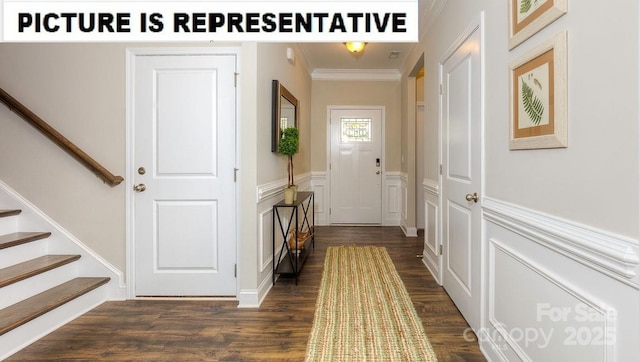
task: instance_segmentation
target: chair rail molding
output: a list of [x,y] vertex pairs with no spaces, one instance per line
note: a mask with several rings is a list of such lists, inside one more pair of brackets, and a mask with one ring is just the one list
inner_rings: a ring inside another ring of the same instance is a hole
[[[287,180],[284,178],[266,183],[256,186],[256,198],[257,204],[269,198],[273,197],[282,193],[284,188],[287,184]],[[297,180],[296,183],[299,187],[299,191],[304,191],[308,189],[311,178],[311,174],[312,173],[308,172],[300,175],[295,175],[294,179]]]
[[424,192],[428,193],[434,196],[439,196],[439,183],[436,181],[429,179],[424,178],[423,182],[423,186]]
[[498,225],[548,248],[634,288],[639,289],[637,270],[639,263],[639,241],[634,239],[591,227],[488,197],[484,197],[483,202],[483,218],[487,221]]

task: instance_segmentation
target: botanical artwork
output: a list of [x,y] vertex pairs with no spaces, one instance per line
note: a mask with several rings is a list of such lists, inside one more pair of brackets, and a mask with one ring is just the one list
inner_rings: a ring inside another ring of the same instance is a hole
[[553,134],[554,130],[554,119],[553,110],[554,106],[553,91],[554,80],[553,76],[554,70],[554,50],[551,49],[527,61],[513,70],[514,82],[512,88],[514,92],[513,99],[515,112],[513,121],[514,139]]
[[514,61],[511,65],[511,126],[510,149],[550,148],[567,146],[567,132],[566,121],[567,111],[566,76],[567,72],[566,65],[566,32],[563,32]]
[[550,103],[552,101],[549,97],[549,63],[544,64],[518,77],[518,87],[521,94],[518,100],[518,128],[521,129],[545,125],[548,125],[550,121],[549,117]]
[[509,50],[513,48],[563,15],[567,12],[567,0],[510,0],[510,25]]
[[551,0],[518,0],[517,23],[521,23],[522,21],[533,13],[539,8],[543,6],[543,5]]

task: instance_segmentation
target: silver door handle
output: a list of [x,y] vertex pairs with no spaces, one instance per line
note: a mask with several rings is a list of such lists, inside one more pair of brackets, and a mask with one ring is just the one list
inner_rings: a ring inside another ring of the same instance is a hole
[[380,173],[380,171],[376,171],[376,174],[379,175]]
[[139,192],[144,192],[146,189],[146,185],[141,183],[141,184],[136,185],[133,187],[134,191]]
[[466,200],[470,202],[472,201],[476,203],[478,202],[478,198],[479,198],[477,193],[472,193],[474,194],[467,194],[465,198],[466,198]]

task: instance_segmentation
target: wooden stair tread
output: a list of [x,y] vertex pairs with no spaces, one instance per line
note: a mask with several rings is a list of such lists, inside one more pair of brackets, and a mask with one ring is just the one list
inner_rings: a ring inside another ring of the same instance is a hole
[[81,255],[46,255],[1,269],[0,270],[0,288],[48,271],[69,263],[79,259]]
[[0,209],[0,218],[3,217],[7,217],[17,215],[21,213],[21,210],[12,210]]
[[71,280],[41,293],[5,308],[0,311],[0,336],[48,312],[110,281],[109,277],[79,277]]
[[9,234],[0,236],[0,249],[2,249],[34,241],[47,238],[52,234],[49,232],[17,232]]

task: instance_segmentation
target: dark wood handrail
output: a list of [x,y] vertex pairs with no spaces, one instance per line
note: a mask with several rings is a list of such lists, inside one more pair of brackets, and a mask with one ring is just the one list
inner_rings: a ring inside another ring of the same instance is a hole
[[17,114],[77,160],[110,186],[113,187],[121,183],[124,179],[120,176],[115,176],[99,163],[92,158],[77,146],[61,134],[46,122],[14,98],[0,87],[0,101],[6,105],[11,110]]

